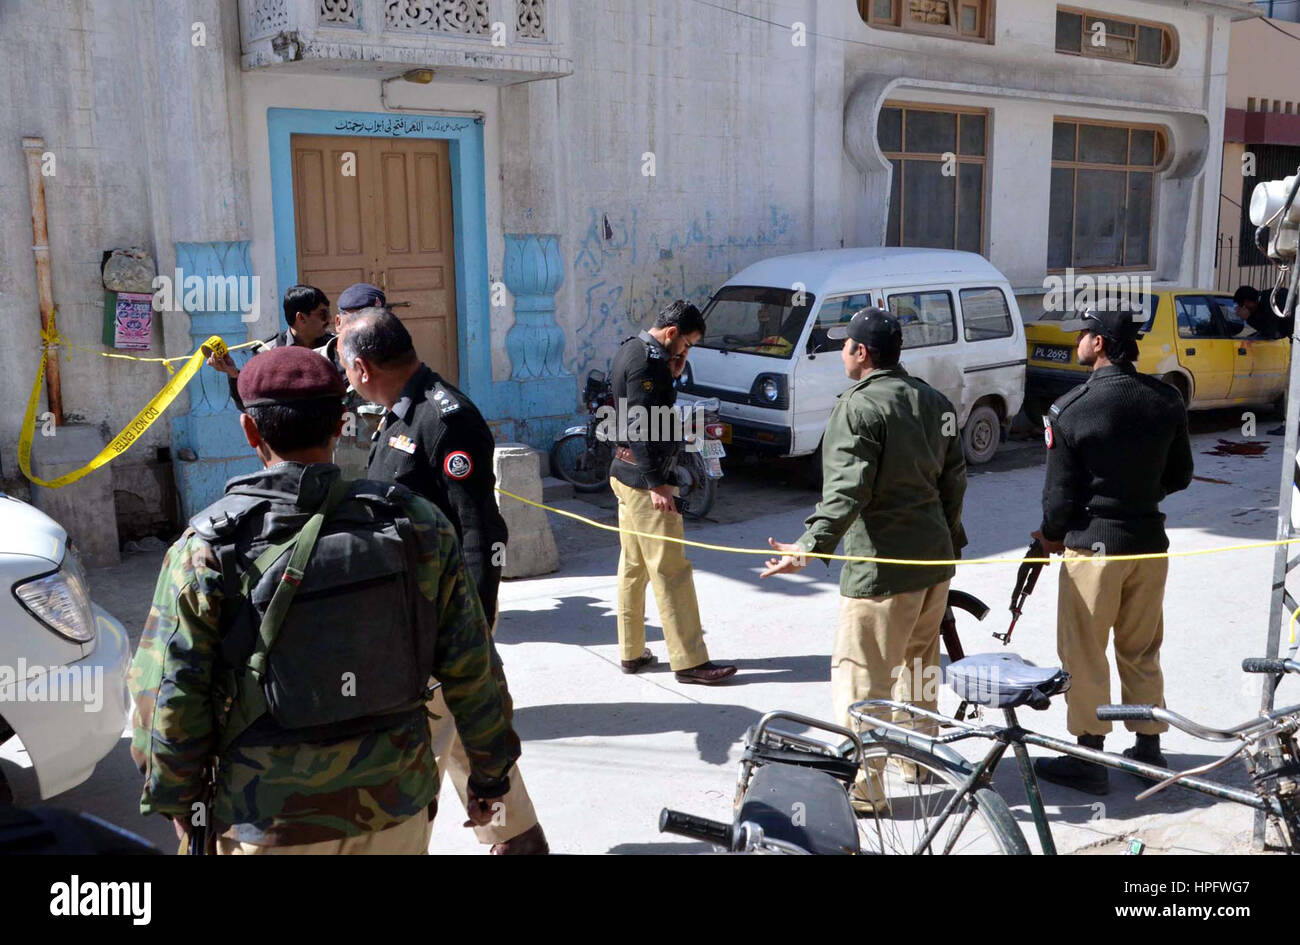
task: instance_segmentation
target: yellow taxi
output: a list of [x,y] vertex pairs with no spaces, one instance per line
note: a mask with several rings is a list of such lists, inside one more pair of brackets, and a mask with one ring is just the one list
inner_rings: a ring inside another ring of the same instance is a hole
[[[1290,342],[1287,338],[1273,340],[1259,335],[1239,317],[1231,294],[1205,289],[1157,287],[1132,297],[1135,309],[1139,304],[1146,318],[1139,340],[1138,370],[1164,380],[1178,390],[1190,411],[1240,405],[1275,405],[1284,397],[1288,381]],[[1076,349],[1077,333],[1062,331],[1061,323],[1080,317],[1082,311],[1048,311],[1036,322],[1026,322],[1027,360],[1025,412],[1035,423],[1058,396],[1085,380],[1090,369],[1077,363]]]

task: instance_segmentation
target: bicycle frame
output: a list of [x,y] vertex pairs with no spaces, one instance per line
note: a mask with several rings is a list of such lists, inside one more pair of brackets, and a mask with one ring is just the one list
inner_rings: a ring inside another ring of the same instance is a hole
[[[1013,708],[1003,709],[1006,726],[979,725],[894,700],[868,700],[851,705],[850,716],[866,727],[902,736],[918,747],[943,756],[935,747],[973,738],[982,738],[995,742],[939,813],[920,843],[917,853],[926,851],[962,799],[983,782],[991,783],[992,772],[1010,747],[1015,753],[1030,812],[1044,854],[1053,855],[1057,852],[1035,774],[1026,747],[1032,745],[1157,781],[1167,781],[1212,797],[1237,803],[1281,818],[1285,816],[1279,801],[1172,770],[1135,761],[1116,753],[1101,751],[1021,728]],[[1207,729],[1166,710],[1160,710],[1165,717],[1186,725],[1193,735],[1213,741],[1256,740],[1265,736],[1279,719],[1300,712],[1300,704],[1276,710],[1228,730]],[[932,720],[958,731],[931,736],[900,724],[867,714],[867,710],[884,710]],[[870,747],[871,732],[863,733],[863,747]]]

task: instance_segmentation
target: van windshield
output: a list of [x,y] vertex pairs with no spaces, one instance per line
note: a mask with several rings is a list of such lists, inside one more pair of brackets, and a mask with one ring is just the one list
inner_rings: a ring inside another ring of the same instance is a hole
[[790,359],[814,302],[814,297],[810,292],[766,287],[731,286],[720,289],[710,300],[703,313],[706,323],[705,334],[696,347]]

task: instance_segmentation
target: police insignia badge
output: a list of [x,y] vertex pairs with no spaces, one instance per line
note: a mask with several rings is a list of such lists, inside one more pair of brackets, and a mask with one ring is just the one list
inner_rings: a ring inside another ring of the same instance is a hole
[[416,443],[404,434],[389,436],[388,445],[391,447],[412,455],[416,452]]
[[456,480],[462,480],[468,477],[472,471],[472,462],[470,457],[465,451],[456,451],[447,455],[444,464],[444,470],[447,476]]

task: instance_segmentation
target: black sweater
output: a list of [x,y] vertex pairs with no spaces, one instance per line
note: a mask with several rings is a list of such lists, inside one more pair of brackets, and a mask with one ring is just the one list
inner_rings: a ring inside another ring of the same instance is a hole
[[1193,467],[1185,409],[1176,389],[1125,364],[1105,366],[1093,372],[1086,383],[1062,396],[1050,409],[1045,433],[1048,444],[1046,479],[1043,496],[1043,536],[1075,549],[1116,554],[1135,554],[1166,551],[1169,545],[1158,503],[1169,493],[1185,489],[1191,482]]

